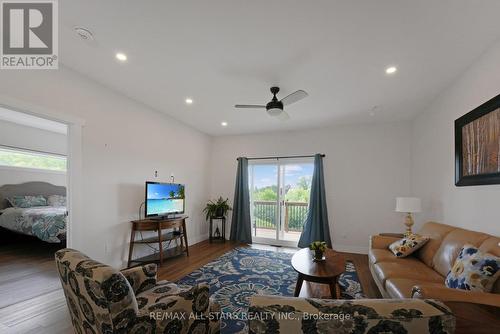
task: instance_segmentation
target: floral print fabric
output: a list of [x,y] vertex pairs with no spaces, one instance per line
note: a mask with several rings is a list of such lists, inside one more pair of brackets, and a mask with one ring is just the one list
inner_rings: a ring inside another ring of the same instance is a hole
[[54,243],[59,243],[66,239],[67,213],[65,207],[60,207],[40,206],[42,207],[18,208],[8,208],[4,210],[0,216],[0,226],[19,233],[34,236],[45,242]]
[[66,200],[66,196],[60,195],[49,195],[47,198],[47,203],[49,206],[60,207],[65,207],[67,204]]
[[249,329],[249,334],[274,333],[305,333],[309,334],[338,333],[346,334],[351,333],[361,334],[366,333],[418,334],[431,333],[452,334],[455,330],[455,318],[449,309],[439,301],[433,300],[411,299],[393,299],[389,300],[377,299],[342,300],[331,300],[296,298],[269,296],[255,296],[251,298]]
[[412,234],[408,236],[389,245],[389,249],[393,252],[395,256],[403,258],[411,254],[420,248],[425,245],[425,243],[430,239],[427,237],[416,234]]
[[8,197],[7,200],[13,207],[20,208],[26,208],[42,206],[47,206],[47,201],[45,197],[41,195],[33,196],[25,195],[27,196],[16,196]]
[[[55,253],[57,267],[75,332],[80,333],[110,334],[114,333],[125,334],[182,333],[219,333],[220,324],[218,318],[209,316],[209,311],[217,310],[209,298],[208,286],[199,284],[193,287],[180,289],[170,282],[156,282],[156,265],[152,264],[141,267],[127,269],[122,272],[90,259],[78,251],[71,249],[63,249]],[[157,312],[165,316],[156,318],[152,317]]]
[[500,258],[490,254],[484,254],[477,248],[471,245],[464,245],[455,261],[454,265],[447,275],[445,283],[447,287],[451,288],[475,291],[484,292],[490,292],[495,282],[500,275]]

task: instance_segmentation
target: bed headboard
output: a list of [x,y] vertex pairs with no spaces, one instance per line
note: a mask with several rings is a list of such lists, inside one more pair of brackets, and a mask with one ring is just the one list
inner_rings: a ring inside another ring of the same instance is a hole
[[43,182],[26,182],[28,183],[16,184],[9,184],[0,186],[0,210],[10,206],[7,202],[5,198],[18,195],[66,195],[66,187],[62,186],[56,186],[49,183]]

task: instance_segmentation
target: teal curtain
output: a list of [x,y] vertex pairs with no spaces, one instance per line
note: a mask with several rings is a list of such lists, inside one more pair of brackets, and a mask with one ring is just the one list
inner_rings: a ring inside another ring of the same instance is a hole
[[307,216],[304,225],[303,231],[299,240],[298,246],[302,248],[308,247],[313,241],[324,241],[331,248],[332,244],[330,236],[328,217],[327,204],[325,192],[323,164],[323,158],[321,154],[316,154],[314,158],[314,170],[312,180],[309,206]]
[[248,159],[240,157],[238,161],[235,190],[233,205],[232,221],[231,224],[230,240],[251,244],[252,243],[251,228],[250,203],[248,175]]

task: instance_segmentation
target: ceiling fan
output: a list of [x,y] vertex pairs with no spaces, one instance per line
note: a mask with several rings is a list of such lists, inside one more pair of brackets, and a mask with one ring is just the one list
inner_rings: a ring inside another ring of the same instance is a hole
[[276,94],[280,91],[279,87],[271,87],[270,90],[273,95],[272,100],[265,105],[252,105],[236,104],[234,108],[256,108],[260,109],[265,108],[268,114],[279,119],[284,121],[289,119],[290,117],[284,110],[284,106],[289,105],[298,101],[308,96],[308,94],[303,90],[298,90],[292,93],[280,100],[277,99]]

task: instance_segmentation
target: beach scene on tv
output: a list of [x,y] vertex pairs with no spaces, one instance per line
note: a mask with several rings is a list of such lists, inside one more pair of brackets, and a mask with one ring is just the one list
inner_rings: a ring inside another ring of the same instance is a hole
[[147,215],[159,215],[171,213],[180,213],[184,211],[184,186],[179,184],[147,184]]

